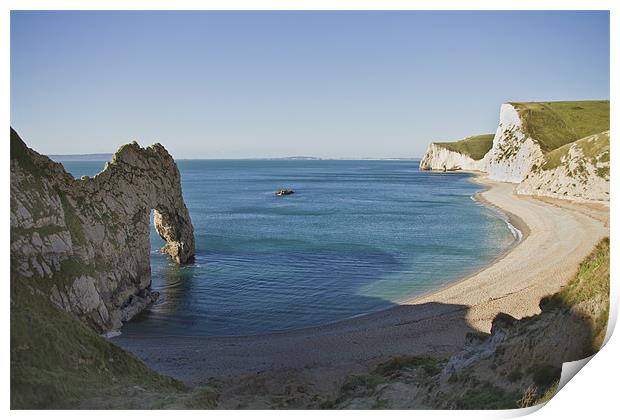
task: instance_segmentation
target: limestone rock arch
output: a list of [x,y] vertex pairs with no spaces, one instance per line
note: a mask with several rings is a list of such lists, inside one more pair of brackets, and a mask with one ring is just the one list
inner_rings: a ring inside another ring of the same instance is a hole
[[157,233],[167,242],[162,250],[179,264],[192,263],[195,253],[194,230],[182,193],[180,173],[174,160],[163,146],[158,144],[143,148],[135,142],[120,147],[103,171],[93,177],[74,178],[64,170],[63,166],[28,148],[11,128],[11,281],[24,282],[49,296],[54,303],[77,316],[97,331],[104,332],[117,329],[156,299],[158,294],[151,291],[150,246],[150,210],[155,212],[154,222]]

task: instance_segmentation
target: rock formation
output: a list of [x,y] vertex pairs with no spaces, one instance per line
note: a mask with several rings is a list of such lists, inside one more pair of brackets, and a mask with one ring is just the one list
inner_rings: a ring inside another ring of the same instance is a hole
[[441,170],[452,171],[456,170],[475,171],[481,171],[485,169],[485,164],[484,160],[475,160],[468,155],[447,149],[433,142],[428,148],[420,164],[420,168],[424,170]]
[[490,179],[500,181],[517,183],[523,180],[533,164],[543,158],[543,153],[539,145],[525,133],[521,119],[517,110],[512,104],[503,104],[500,109],[500,117],[498,127],[493,142],[493,146],[485,158],[486,162],[484,171],[488,172]]
[[543,159],[539,165],[534,165],[523,181],[517,187],[518,194],[546,196],[557,198],[567,198],[579,201],[609,201],[609,175],[610,143],[609,130],[577,141],[555,150]]
[[154,209],[154,222],[157,232],[167,242],[162,250],[178,263],[191,262],[195,252],[193,226],[183,199],[179,171],[173,159],[162,145],[158,144],[144,148],[135,143],[122,146],[98,175],[75,180],[62,166],[28,148],[15,131],[11,128],[11,205],[11,282],[26,278],[37,287],[35,292],[44,294],[58,306],[73,314],[100,333],[116,330],[157,298],[157,293],[151,291],[150,246],[150,211]]
[[588,101],[583,102],[539,103],[506,103],[501,106],[498,128],[494,136],[492,146],[485,155],[477,160],[451,149],[448,144],[431,143],[420,163],[420,170],[461,170],[487,172],[489,179],[519,184],[516,191],[521,194],[547,196],[557,198],[609,202],[609,101]]

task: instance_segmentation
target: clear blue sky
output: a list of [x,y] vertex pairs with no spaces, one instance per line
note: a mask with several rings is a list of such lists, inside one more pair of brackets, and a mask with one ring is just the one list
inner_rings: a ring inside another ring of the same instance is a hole
[[134,139],[144,145],[159,141],[177,158],[223,158],[307,155],[326,157],[420,157],[430,141],[458,139],[469,135],[495,131],[500,103],[508,101],[535,101],[609,98],[609,13],[601,12],[11,12],[11,124],[30,146],[45,154],[112,152],[120,145]]

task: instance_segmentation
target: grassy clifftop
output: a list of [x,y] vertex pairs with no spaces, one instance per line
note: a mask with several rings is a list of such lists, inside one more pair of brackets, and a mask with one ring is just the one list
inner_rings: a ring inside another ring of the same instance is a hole
[[579,139],[608,130],[610,126],[610,101],[573,101],[551,102],[515,102],[511,103],[518,111],[523,122],[523,127],[527,135],[538,141],[544,153],[548,152]]
[[491,149],[493,140],[494,134],[483,134],[481,135],[473,136],[454,142],[445,142],[435,143],[435,144],[448,150],[463,154],[468,156],[475,160],[479,160],[483,158],[486,153]]
[[[511,102],[520,116],[525,134],[533,139],[538,143],[545,154],[549,153],[584,138],[608,131],[610,126],[610,100],[600,101],[574,101],[552,102]],[[448,150],[466,155],[475,160],[480,160],[492,147],[494,134],[481,134],[453,142],[435,142],[434,144]],[[553,162],[569,148],[550,156],[548,161]],[[609,137],[607,132],[607,142]]]

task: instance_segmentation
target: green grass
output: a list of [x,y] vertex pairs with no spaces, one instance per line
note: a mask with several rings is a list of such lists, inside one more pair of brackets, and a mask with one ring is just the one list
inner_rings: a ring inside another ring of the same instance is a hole
[[110,343],[79,322],[69,314],[57,308],[43,293],[38,292],[37,280],[23,279],[13,273],[11,277],[11,340],[10,344],[11,358],[11,409],[69,408],[85,407],[108,408],[155,408],[173,406],[210,408],[214,406],[217,396],[211,388],[191,389],[177,380],[157,374],[132,355]]
[[348,394],[357,396],[368,395],[380,384],[385,382],[385,378],[376,374],[367,374],[363,375],[353,375],[348,377],[341,387],[341,392]]
[[525,132],[539,143],[544,152],[548,152],[587,136],[609,130],[610,124],[610,101],[567,101],[565,102],[529,102],[511,103],[518,111],[522,119]]
[[13,128],[10,128],[10,160],[17,160],[25,171],[30,173],[34,175],[39,175],[40,171],[39,167],[33,161],[30,156],[30,151],[26,145],[21,139],[17,133]]
[[545,160],[541,167],[542,169],[547,170],[554,169],[561,165],[562,161],[568,154],[569,149],[574,145],[581,150],[585,158],[589,160],[592,164],[596,164],[597,161],[608,162],[610,153],[610,135],[608,131],[592,135],[564,145],[550,152],[545,155]]
[[597,176],[608,180],[610,176],[610,168],[608,167],[600,167],[602,168],[597,168],[595,172],[596,172]]
[[506,377],[508,381],[513,382],[519,381],[523,376],[523,373],[519,370],[518,369],[511,371]]
[[557,380],[544,392],[542,396],[541,396],[535,401],[533,405],[537,405],[548,402],[557,392],[559,385],[559,380]]
[[506,392],[502,389],[495,386],[488,382],[485,382],[476,387],[468,389],[459,399],[455,401],[455,409],[463,409],[467,410],[472,409],[509,409],[516,408],[517,395]]
[[[587,302],[586,310],[592,312],[583,315],[594,315],[592,326],[590,349],[586,349],[590,355],[599,349],[605,336],[609,314],[610,248],[609,237],[599,242],[593,251],[582,262],[577,273],[561,291],[543,300],[541,304],[543,312],[562,310],[567,312],[575,309],[577,305]],[[448,381],[457,384],[467,390],[455,403],[457,409],[492,409],[524,407],[545,403],[555,394],[561,373],[561,366],[542,363],[533,363],[523,371],[519,365],[505,375],[506,380],[514,383],[523,379],[525,375],[531,376],[532,380],[531,386],[520,395],[512,394],[491,383],[473,380],[465,374],[455,375]],[[506,324],[513,324],[523,322],[523,320],[516,320],[508,315],[500,314]],[[594,301],[602,305],[604,309],[592,309]],[[529,328],[528,334],[538,334],[537,330]],[[498,346],[495,354],[503,354],[502,348]],[[536,315],[529,319],[534,320],[543,315]]]
[[412,356],[400,356],[391,359],[388,361],[377,366],[374,373],[384,376],[391,376],[395,374],[398,374],[404,370],[421,367],[427,375],[432,376],[436,375],[441,372],[441,368],[436,360],[428,357]]
[[561,367],[548,364],[536,364],[528,368],[527,373],[532,375],[533,380],[535,385],[540,388],[547,388],[549,387],[560,378],[561,372]]
[[610,243],[609,238],[602,239],[593,252],[582,262],[576,275],[560,292],[550,297],[544,305],[544,309],[557,307],[564,308],[571,308],[581,303],[594,300],[601,299],[605,307],[596,316],[593,320],[592,343],[591,353],[596,352],[602,344],[606,333],[609,314],[610,268]]
[[454,142],[450,142],[434,143],[437,145],[449,150],[463,154],[468,156],[475,160],[479,160],[483,158],[486,153],[491,149],[494,136],[494,134],[484,134],[466,138],[462,140]]
[[[428,377],[435,376],[441,372],[441,361],[429,357],[419,356],[398,356],[378,365],[374,370],[366,374],[351,375],[346,378],[341,387],[336,399],[324,401],[320,407],[324,409],[331,409],[336,407],[344,401],[350,400],[354,398],[362,398],[372,396],[379,385],[389,383],[408,371],[414,369],[421,368]],[[373,408],[384,408],[385,401],[378,400],[376,404]]]
[[521,399],[517,401],[518,408],[524,408],[539,405],[548,402],[557,392],[559,384],[559,379],[554,382],[540,395],[539,390],[536,385],[530,385],[523,393]]
[[73,244],[78,245],[86,243],[86,237],[83,228],[83,223],[66,197],[61,191],[57,191],[61,201],[63,208],[65,221],[66,225],[70,232]]

